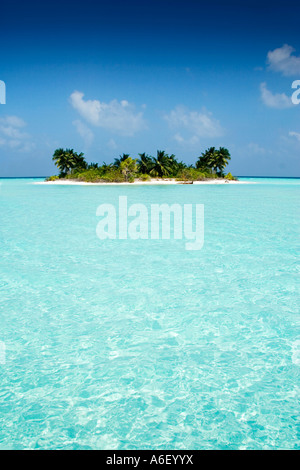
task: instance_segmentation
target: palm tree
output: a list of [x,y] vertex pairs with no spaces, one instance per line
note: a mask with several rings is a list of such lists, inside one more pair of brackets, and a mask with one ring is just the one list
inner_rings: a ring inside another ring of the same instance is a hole
[[73,149],[64,149],[60,148],[56,149],[51,160],[55,161],[55,165],[59,168],[60,172],[60,177],[63,177],[70,173],[71,170],[76,169],[83,169],[87,168],[87,164],[84,158],[84,153],[77,154]]
[[173,154],[172,153],[169,157],[169,161],[171,169],[171,172],[172,176],[176,175],[178,171],[179,167],[179,164],[175,155]]
[[204,171],[212,168],[214,163],[215,154],[216,150],[215,147],[211,147],[208,149],[203,153],[201,155],[198,159],[195,165],[197,169],[205,170]]
[[74,155],[70,152],[69,148],[65,150],[61,148],[57,149],[56,149],[53,155],[52,160],[55,161],[55,165],[59,168],[60,172],[60,176],[65,176],[74,166],[75,162]]
[[114,165],[112,163],[108,164],[105,162],[103,162],[102,168],[105,170],[111,169]]
[[88,166],[88,169],[98,169],[99,167],[98,163],[91,162]]
[[137,162],[138,164],[138,169],[140,173],[145,174],[149,174],[153,168],[154,164],[153,159],[153,157],[149,156],[144,153],[140,153],[139,156],[140,157]]
[[165,177],[169,176],[172,172],[172,161],[169,156],[169,155],[164,152],[166,151],[161,151],[157,150],[157,157],[153,159],[153,167],[150,172],[151,175],[161,177]]
[[[187,166],[183,161],[179,161],[181,162],[178,162],[177,167],[177,172],[179,171],[187,168]],[[191,164],[190,167],[193,167]]]
[[88,166],[86,160],[85,162],[84,154],[82,153],[78,154],[75,152],[73,152],[73,149],[71,150],[74,160],[75,158],[75,162],[74,169],[79,170],[87,169]]
[[114,166],[118,168],[120,167],[120,164],[128,158],[129,158],[130,155],[129,154],[125,154],[123,153],[122,157],[120,154],[119,158],[115,158],[114,161]]
[[223,170],[228,163],[231,158],[228,149],[221,147],[217,150],[215,147],[211,147],[201,155],[196,163],[196,168],[204,170],[211,170],[219,176],[223,176],[224,174]]
[[230,153],[229,153],[228,149],[224,148],[225,147],[220,147],[218,151],[216,153],[214,166],[215,170],[219,176],[223,176],[224,174],[224,169],[231,159]]

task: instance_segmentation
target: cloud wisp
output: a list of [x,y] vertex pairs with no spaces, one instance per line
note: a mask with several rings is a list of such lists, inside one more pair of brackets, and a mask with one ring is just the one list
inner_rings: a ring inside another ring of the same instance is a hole
[[269,107],[273,108],[282,109],[293,107],[293,103],[292,102],[291,97],[289,97],[284,93],[272,93],[267,87],[266,83],[264,82],[260,84],[261,98],[264,104]]
[[6,146],[12,149],[15,149],[22,152],[28,152],[32,150],[35,146],[33,142],[31,142],[31,135],[24,131],[24,129],[26,126],[26,122],[22,119],[16,116],[8,116],[0,118],[0,146]]
[[267,57],[267,61],[269,69],[274,71],[279,72],[286,76],[299,75],[300,73],[300,56],[292,55],[295,50],[292,46],[285,44],[281,47],[268,52]]
[[203,137],[218,137],[224,135],[224,131],[219,122],[219,121],[212,117],[213,114],[204,109],[201,112],[197,111],[192,111],[183,106],[178,106],[163,116],[172,130],[177,131],[173,138],[180,144],[196,145],[199,143],[199,139]]
[[267,154],[271,154],[273,150],[267,149],[254,142],[250,142],[247,147],[247,151],[248,150],[252,153],[250,154],[260,155],[262,156]]
[[73,121],[73,125],[74,125],[78,133],[83,139],[86,147],[90,147],[94,139],[94,134],[86,124],[80,120],[77,120]]
[[298,132],[291,131],[290,133],[289,131],[289,136],[294,137],[300,142],[300,133]]
[[83,92],[75,91],[70,96],[71,106],[90,124],[96,127],[103,128],[117,134],[125,136],[132,136],[139,131],[146,129],[146,124],[144,120],[142,112],[136,112],[134,105],[125,100],[119,101],[113,100],[108,103],[102,102],[98,100],[85,100]]

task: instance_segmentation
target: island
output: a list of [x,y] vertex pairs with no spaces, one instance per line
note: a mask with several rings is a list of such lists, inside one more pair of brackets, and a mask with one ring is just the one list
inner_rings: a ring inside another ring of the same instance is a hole
[[83,153],[78,153],[71,149],[66,149],[60,148],[55,150],[52,158],[59,171],[58,175],[51,176],[44,181],[49,183],[76,184],[92,183],[101,184],[126,184],[130,183],[143,184],[192,184],[201,182],[205,183],[219,183],[238,182],[237,178],[230,173],[225,174],[225,168],[231,158],[229,151],[223,147],[218,148],[210,147],[198,158],[194,165],[186,165],[183,161],[179,161],[174,154],[168,155],[165,151],[157,150],[157,155],[154,157],[145,153],[140,153],[137,158],[131,158],[129,154],[123,153],[119,158],[115,158],[114,163],[109,164],[87,163]]

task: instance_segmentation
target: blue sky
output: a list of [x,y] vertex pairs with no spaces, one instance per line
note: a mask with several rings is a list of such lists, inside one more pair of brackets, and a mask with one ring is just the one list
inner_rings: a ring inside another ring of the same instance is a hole
[[6,83],[6,104],[0,104],[0,176],[42,176],[56,173],[51,158],[56,147],[70,147],[84,152],[88,161],[108,163],[124,151],[134,157],[140,152],[155,154],[157,149],[163,149],[190,164],[209,146],[226,146],[233,156],[229,168],[235,175],[272,176],[300,176],[300,105],[292,104],[292,83],[300,78],[300,2],[216,1],[207,2],[188,0],[101,1],[62,2],[8,2],[1,6],[0,33],[1,46],[0,79]]

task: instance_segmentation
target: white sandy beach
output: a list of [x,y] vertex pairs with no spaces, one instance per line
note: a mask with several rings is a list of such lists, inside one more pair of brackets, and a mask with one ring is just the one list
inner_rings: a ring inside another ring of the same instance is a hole
[[[132,183],[126,182],[84,182],[76,180],[61,180],[49,181],[35,182],[32,184],[59,185],[105,185],[103,186],[112,185],[163,185],[186,184],[192,184],[188,182],[181,182],[174,179],[159,179],[153,178],[148,181],[137,180]],[[210,179],[212,180],[198,181],[194,181],[193,184],[196,185],[203,184],[207,185],[234,184],[252,184],[254,183],[244,181],[240,181],[221,179]]]

